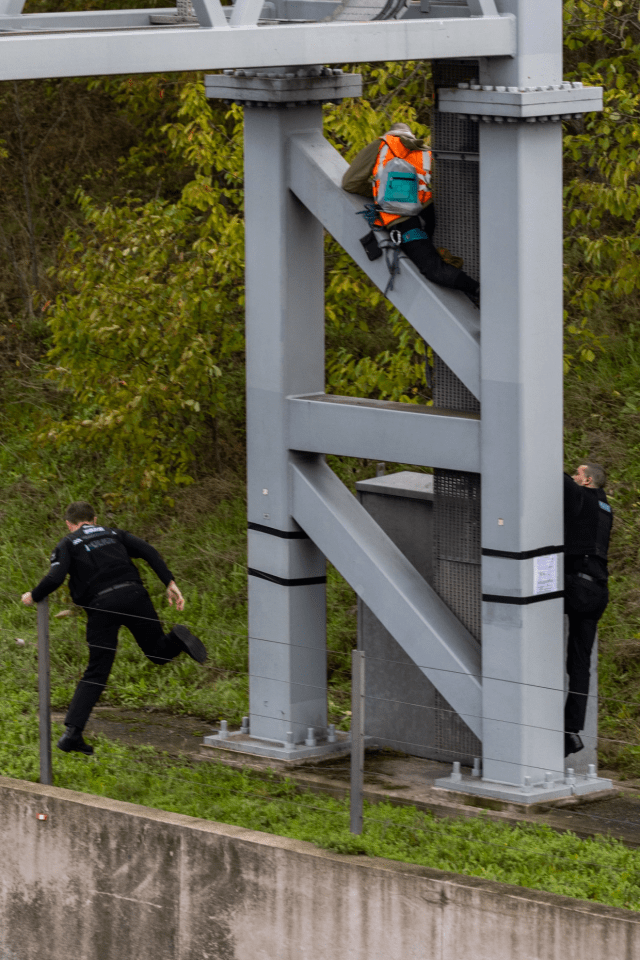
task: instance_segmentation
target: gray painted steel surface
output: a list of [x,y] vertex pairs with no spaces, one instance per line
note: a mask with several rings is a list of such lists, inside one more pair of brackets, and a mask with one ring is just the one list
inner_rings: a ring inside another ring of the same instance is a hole
[[296,450],[428,466],[448,467],[457,470],[480,470],[480,418],[423,406],[321,394],[315,397],[296,397],[287,399],[289,448]]
[[325,23],[230,27],[226,21],[217,25],[223,9],[216,0],[194,0],[196,14],[211,17],[214,27],[153,27],[137,29],[71,32],[47,33],[0,34],[0,79],[31,79],[58,76],[86,76],[253,67],[278,67],[285,65],[341,64],[349,62],[423,59],[432,57],[511,56],[515,53],[514,18],[504,17],[450,20],[415,20],[354,23]]
[[[480,243],[482,286],[482,436],[483,658],[483,780],[521,785],[527,775],[535,781],[547,771],[563,772],[563,602],[557,591],[562,589],[563,496],[562,491],[562,136],[561,125],[516,123],[480,125]],[[481,84],[519,87],[562,83],[562,6],[553,0],[503,0],[502,9],[518,10],[519,52],[515,60],[481,62]],[[536,575],[532,576],[530,552],[543,554],[533,558]]]
[[[284,742],[290,729],[296,743],[305,740],[309,726],[323,736],[327,726],[324,556],[310,540],[295,538],[301,531],[293,519],[287,431],[287,395],[317,393],[324,388],[324,320],[323,235],[321,225],[288,190],[286,146],[290,136],[303,130],[321,130],[322,108],[316,105],[290,110],[245,110],[245,139],[246,269],[248,520],[257,527],[249,531],[249,614],[250,728],[253,737]],[[262,212],[265,197],[269,198],[268,216]]]
[[253,102],[252,90],[256,93],[256,100],[261,106],[265,104],[277,104],[284,105],[298,101],[313,102],[340,102],[343,97],[358,97],[362,95],[362,77],[357,74],[344,73],[340,68],[319,67],[312,71],[308,69],[292,71],[291,77],[269,76],[270,71],[241,71],[240,75],[232,71],[226,71],[220,75],[206,75],[205,80],[206,95],[211,98],[218,98],[228,100],[240,100],[246,107]]
[[487,85],[471,87],[464,83],[460,88],[441,90],[438,101],[438,109],[444,112],[496,118],[501,122],[506,118],[510,120],[540,118],[557,122],[561,117],[566,119],[603,108],[602,87],[583,87],[581,82],[566,82],[545,87],[527,86],[523,88]]

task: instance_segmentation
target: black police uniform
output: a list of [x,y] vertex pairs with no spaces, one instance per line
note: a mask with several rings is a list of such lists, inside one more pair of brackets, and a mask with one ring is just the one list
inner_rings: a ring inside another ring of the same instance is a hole
[[569,630],[567,656],[567,671],[569,678],[569,692],[565,707],[565,731],[577,733],[584,728],[589,687],[591,655],[598,622],[609,602],[607,557],[613,514],[603,489],[581,486],[565,473],[564,482],[565,593],[565,608],[569,621]]
[[60,586],[68,574],[71,595],[75,603],[87,609],[86,639],[89,645],[89,663],[77,687],[65,719],[65,724],[82,731],[107,682],[115,657],[119,627],[124,625],[130,630],[143,653],[155,664],[163,665],[186,649],[173,631],[164,634],[160,621],[132,558],[145,559],[166,587],[174,578],[160,554],[147,542],[123,530],[84,523],[80,528],[62,539],[52,553],[50,570],[32,592],[33,601],[39,602]]

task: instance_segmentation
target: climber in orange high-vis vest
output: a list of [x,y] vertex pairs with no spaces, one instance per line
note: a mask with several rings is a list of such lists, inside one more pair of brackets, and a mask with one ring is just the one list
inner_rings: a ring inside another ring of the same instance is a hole
[[[389,180],[383,177],[393,165],[393,160],[399,160],[410,165],[415,172],[415,212],[417,215],[432,200],[431,181],[431,151],[427,149],[414,149],[404,144],[400,137],[387,132],[381,140],[371,175],[374,199],[377,205],[384,201],[384,190],[380,188]],[[410,211],[387,212],[382,205],[378,213],[378,222],[386,227]],[[409,202],[413,197],[409,199],[397,200],[399,207],[405,202],[408,207],[414,205]],[[405,184],[409,184],[408,175],[404,175]],[[402,184],[402,172],[398,171],[398,175]],[[393,206],[392,200],[389,206]]]
[[479,300],[479,283],[462,270],[443,260],[433,242],[435,227],[435,211],[431,188],[431,152],[420,139],[416,138],[407,124],[395,123],[388,132],[365,147],[355,157],[342,180],[342,189],[373,199],[375,206],[375,228],[386,229],[394,245],[406,254],[428,280],[441,286],[460,290],[465,293],[477,304]]

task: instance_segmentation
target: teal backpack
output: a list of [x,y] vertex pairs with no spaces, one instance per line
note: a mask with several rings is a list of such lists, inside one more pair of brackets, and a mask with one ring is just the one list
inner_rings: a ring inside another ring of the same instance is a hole
[[406,161],[399,158],[393,158],[383,168],[380,176],[377,202],[382,211],[408,216],[417,215],[424,206],[418,202],[418,175],[414,166]]

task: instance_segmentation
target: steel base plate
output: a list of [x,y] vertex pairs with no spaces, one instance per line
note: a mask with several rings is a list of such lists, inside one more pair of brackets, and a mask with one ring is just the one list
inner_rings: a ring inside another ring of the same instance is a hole
[[604,778],[570,775],[549,781],[542,781],[520,786],[491,782],[455,773],[450,776],[435,780],[435,787],[457,792],[511,803],[536,804],[566,798],[613,790],[612,781]]
[[320,741],[314,746],[308,746],[303,743],[296,744],[277,741],[262,740],[240,732],[232,732],[222,737],[218,733],[205,736],[203,741],[205,746],[218,750],[276,759],[287,762],[295,763],[306,760],[320,759],[331,756],[349,754],[351,749],[350,734],[342,732],[336,732],[336,742],[330,742],[326,740]]

